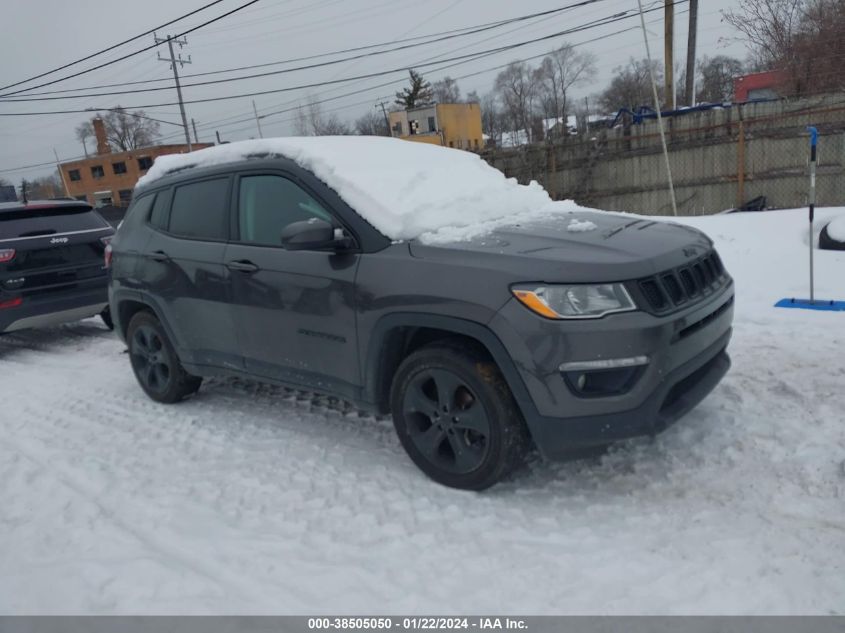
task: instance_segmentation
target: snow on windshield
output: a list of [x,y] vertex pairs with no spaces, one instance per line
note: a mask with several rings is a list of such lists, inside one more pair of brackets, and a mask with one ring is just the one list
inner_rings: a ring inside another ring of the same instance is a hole
[[211,147],[187,154],[159,156],[150,170],[138,183],[144,185],[175,170],[198,166],[208,166],[238,161],[250,156],[273,154],[285,156],[312,172],[337,192],[346,202],[379,231],[393,240],[420,238],[429,243],[468,239],[502,225],[579,210],[575,203],[554,203],[539,183],[521,185],[487,163],[474,153],[392,138],[391,137],[293,137],[245,141]]

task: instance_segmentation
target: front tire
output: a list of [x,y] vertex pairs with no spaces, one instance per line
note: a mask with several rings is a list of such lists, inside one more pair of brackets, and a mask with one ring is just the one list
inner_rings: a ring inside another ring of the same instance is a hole
[[131,320],[127,330],[127,340],[131,365],[139,384],[148,396],[154,400],[163,403],[175,403],[195,393],[201,385],[202,378],[190,375],[184,369],[163,327],[156,317],[147,311],[138,312]]
[[483,490],[498,482],[523,463],[530,442],[523,418],[504,379],[496,366],[484,353],[470,345],[459,343],[440,343],[425,347],[409,355],[401,364],[396,374],[391,393],[391,407],[395,427],[401,443],[414,463],[433,480],[450,487],[471,490]]

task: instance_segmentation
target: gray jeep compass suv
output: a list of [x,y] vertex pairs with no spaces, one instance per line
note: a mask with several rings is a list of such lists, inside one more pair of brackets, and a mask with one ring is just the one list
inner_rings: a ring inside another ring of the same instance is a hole
[[[401,443],[413,461],[431,478],[449,486],[478,490],[492,485],[516,467],[533,444],[545,457],[562,457],[575,449],[658,432],[690,410],[712,390],[730,367],[727,351],[733,313],[733,283],[707,236],[682,225],[594,211],[500,225],[481,236],[439,244],[417,239],[391,239],[353,207],[348,181],[332,182],[332,171],[304,167],[314,163],[272,151],[236,153],[234,144],[186,155],[140,183],[127,216],[112,243],[110,304],[117,331],[127,343],[131,365],[143,391],[159,402],[174,403],[197,391],[204,376],[242,376],[338,396],[368,410],[391,414]],[[390,143],[418,144],[384,138],[376,150]],[[592,230],[571,230],[573,221]]]

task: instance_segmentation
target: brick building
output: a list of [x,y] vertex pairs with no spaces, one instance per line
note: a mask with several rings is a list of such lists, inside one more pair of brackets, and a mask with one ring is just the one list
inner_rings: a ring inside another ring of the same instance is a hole
[[788,81],[788,74],[782,70],[774,70],[745,75],[734,78],[734,101],[738,103],[763,99],[776,99],[785,95]]
[[[69,195],[80,200],[85,200],[95,206],[127,206],[131,200],[132,192],[138,180],[152,165],[155,158],[161,155],[188,152],[186,144],[158,145],[122,152],[113,152],[107,140],[104,124],[101,118],[95,118],[93,123],[97,144],[96,155],[80,160],[60,164],[61,177]],[[202,149],[212,144],[193,144],[193,149]]]

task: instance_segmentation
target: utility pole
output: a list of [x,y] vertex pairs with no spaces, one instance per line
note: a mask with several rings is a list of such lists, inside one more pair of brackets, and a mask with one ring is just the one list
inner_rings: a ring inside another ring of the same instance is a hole
[[671,163],[668,150],[659,100],[657,81],[656,81],[648,37],[642,5],[642,0],[637,0],[644,43],[647,57],[658,126],[665,162],[672,211],[674,216],[678,216],[676,198],[674,184],[672,176]]
[[698,0],[690,0],[689,9],[689,25],[686,68],[685,97],[686,106],[695,106],[696,94],[695,76],[696,74],[696,55],[697,33]]
[[197,130],[195,121],[192,117],[191,122],[194,134],[194,140],[196,144],[199,144]]
[[376,108],[380,107],[384,115],[385,121],[387,128],[388,135],[392,137],[393,135],[390,127],[389,118],[385,106],[385,102],[380,102],[373,107],[377,107]]
[[70,197],[68,186],[65,180],[64,174],[61,168],[59,157],[55,147],[53,149],[54,155],[56,159],[56,166],[60,176],[66,197]]
[[665,6],[665,28],[664,49],[665,71],[665,101],[667,109],[671,110],[675,110],[674,57],[674,0],[664,0]]
[[254,99],[252,102],[255,119],[259,134],[259,138],[263,138],[263,135],[260,122],[260,117],[258,116],[256,103]]
[[590,132],[590,118],[589,101],[589,97],[585,97],[585,125],[584,129],[587,136]]
[[190,54],[185,61],[180,53],[178,57],[174,54],[173,45],[174,41],[179,45],[180,49],[187,44],[187,40],[183,37],[175,40],[169,35],[164,39],[160,38],[154,33],[155,44],[160,44],[166,42],[169,48],[170,58],[163,58],[159,51],[157,57],[159,61],[165,61],[170,63],[173,71],[180,109],[188,151],[192,151],[192,147],[185,109],[181,89],[178,73],[177,64],[182,68],[186,64],[192,63]]

